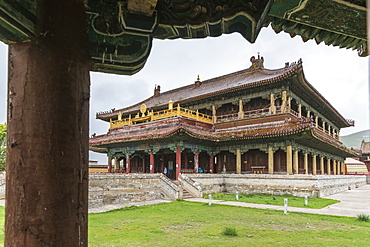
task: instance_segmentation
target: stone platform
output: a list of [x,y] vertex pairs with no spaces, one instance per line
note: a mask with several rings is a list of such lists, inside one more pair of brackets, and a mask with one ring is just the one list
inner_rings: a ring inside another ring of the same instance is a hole
[[[140,205],[143,203],[153,201],[170,201],[183,198],[184,191],[193,196],[200,198],[205,194],[225,192],[234,194],[237,190],[241,193],[263,193],[279,195],[287,194],[297,196],[324,197],[356,188],[360,187],[366,184],[367,180],[366,176],[344,175],[288,175],[266,174],[181,174],[179,178],[179,182],[175,183],[162,174],[99,174],[99,175],[89,175],[89,211],[94,212],[94,209],[102,209],[107,210],[106,207],[112,208],[134,205]],[[0,191],[4,192],[5,184],[0,184]]]
[[299,174],[291,175],[263,174],[187,174],[184,176],[194,181],[202,188],[202,192],[207,194],[224,192],[229,193],[234,193],[237,191],[248,194],[251,193],[262,193],[279,195],[283,195],[287,194],[297,196],[323,197],[359,187],[366,184],[366,176],[344,175],[303,175]]
[[234,194],[237,190],[241,193],[265,193],[279,195],[283,195],[287,194],[297,196],[322,197],[357,188],[366,184],[366,176],[330,175],[289,175],[267,174],[181,174],[179,178],[179,182],[175,183],[162,174],[102,174],[98,175],[90,175],[89,184],[89,208],[100,208],[109,205],[135,205],[135,203],[157,200],[167,200],[183,199],[183,192],[186,191],[194,197],[200,197],[204,194],[225,192]]

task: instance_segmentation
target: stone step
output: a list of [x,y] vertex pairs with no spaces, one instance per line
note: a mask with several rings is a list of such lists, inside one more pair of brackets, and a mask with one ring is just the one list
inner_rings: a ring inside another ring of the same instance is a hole
[[185,199],[194,198],[194,196],[190,193],[187,191],[183,189],[183,199]]

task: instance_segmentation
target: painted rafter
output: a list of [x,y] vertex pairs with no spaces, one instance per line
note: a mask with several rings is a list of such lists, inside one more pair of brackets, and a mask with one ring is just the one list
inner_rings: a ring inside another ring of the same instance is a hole
[[[288,32],[291,36],[300,35],[304,41],[315,39],[317,43],[324,42],[324,44],[359,50],[360,55],[367,55],[366,46],[367,41],[366,32],[366,13],[365,0],[331,0],[327,1],[315,0],[262,0],[258,1],[246,0],[233,0],[229,1],[219,0],[208,1],[196,0],[86,0],[86,9],[89,32],[90,48],[91,57],[94,63],[92,69],[96,71],[121,74],[133,74],[139,71],[145,64],[151,50],[153,38],[165,39],[214,37],[229,33],[238,32],[250,42],[254,42],[262,26],[271,25],[276,32]],[[8,44],[13,44],[25,41],[48,34],[37,32],[37,19],[38,7],[41,0],[28,1],[22,0],[2,0],[0,4],[0,40]]]

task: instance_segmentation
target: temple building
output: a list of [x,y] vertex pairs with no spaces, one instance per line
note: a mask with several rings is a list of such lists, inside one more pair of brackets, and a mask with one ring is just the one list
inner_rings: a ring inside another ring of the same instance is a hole
[[305,78],[301,60],[273,70],[264,68],[264,58],[259,56],[250,58],[251,66],[246,69],[204,81],[197,79],[194,83],[165,92],[161,92],[160,86],[155,86],[154,95],[136,104],[120,109],[97,113],[96,118],[111,123],[107,134],[93,136],[90,140],[91,150],[107,153],[109,172],[143,173],[154,173],[166,171],[170,178],[177,180],[179,173],[237,173],[300,174],[344,174],[344,159],[355,154],[343,146],[339,139],[340,129],[354,125],[354,121],[345,119]]
[[365,163],[367,167],[368,171],[370,171],[370,142],[365,142],[364,139],[361,143],[360,151],[360,155],[359,160]]

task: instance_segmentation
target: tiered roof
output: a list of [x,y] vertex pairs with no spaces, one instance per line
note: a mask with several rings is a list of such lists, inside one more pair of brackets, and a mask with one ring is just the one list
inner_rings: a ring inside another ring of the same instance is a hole
[[203,81],[197,81],[194,83],[165,92],[160,93],[156,87],[156,93],[152,96],[142,101],[127,107],[104,112],[100,112],[96,114],[96,118],[109,122],[111,118],[117,118],[118,113],[129,114],[135,114],[139,112],[141,104],[145,104],[148,109],[153,110],[166,108],[169,101],[171,100],[176,104],[181,104],[193,101],[212,97],[233,92],[280,82],[284,80],[289,79],[297,88],[301,89],[300,92],[308,92],[304,94],[300,93],[304,97],[307,102],[316,102],[317,105],[331,121],[341,128],[351,126],[353,123],[344,118],[310,83],[306,80],[303,71],[302,62],[301,58],[298,62],[286,63],[285,67],[277,69],[266,69],[263,65],[264,59],[258,55],[259,58],[251,57],[252,65],[247,69],[239,71],[218,77]]
[[[257,57],[259,58],[252,57],[251,59],[252,65],[247,69],[239,71],[197,83],[194,83],[165,92],[150,97],[129,107],[119,109],[109,112],[103,112],[97,113],[96,118],[104,120],[110,120],[108,119],[115,116],[120,112],[129,114],[138,112],[141,105],[144,104],[150,109],[157,109],[166,107],[170,100],[174,101],[176,104],[180,104],[200,99],[218,95],[248,88],[255,87],[276,82],[293,75],[302,69],[302,61],[301,60],[297,63],[288,64],[283,68],[272,70],[263,68],[263,58]],[[262,60],[262,64],[258,64],[259,60]]]

